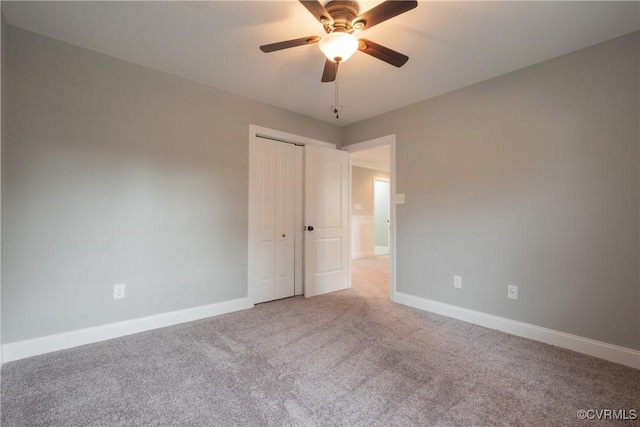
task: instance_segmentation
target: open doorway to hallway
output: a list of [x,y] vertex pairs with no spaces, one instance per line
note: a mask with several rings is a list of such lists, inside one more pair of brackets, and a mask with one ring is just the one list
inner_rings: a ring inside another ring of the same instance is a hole
[[351,280],[352,288],[357,291],[360,290],[365,291],[369,295],[389,299],[390,256],[388,255],[377,255],[365,258],[353,259],[351,263]]
[[351,152],[351,281],[353,289],[366,288],[368,292],[372,291],[386,297],[390,297],[390,259],[391,237],[390,233],[391,219],[391,148],[390,143],[378,146]]

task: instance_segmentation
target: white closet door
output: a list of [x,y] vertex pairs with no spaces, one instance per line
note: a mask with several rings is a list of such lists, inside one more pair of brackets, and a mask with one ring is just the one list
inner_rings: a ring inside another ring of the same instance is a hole
[[305,151],[305,227],[305,296],[312,296],[349,288],[349,226],[348,221],[349,173],[349,153],[342,151],[307,145]]
[[297,167],[300,168],[302,155],[301,147],[260,138],[256,138],[253,150],[251,184],[253,190],[251,196],[252,210],[253,238],[250,243],[255,270],[249,273],[253,291],[252,304],[293,296],[295,291],[295,269],[296,205],[301,203],[296,188]]
[[252,279],[255,285],[253,303],[258,303],[274,299],[275,276],[274,274],[275,246],[274,242],[275,232],[275,145],[274,141],[257,139],[254,152],[255,156],[254,161],[253,188],[254,186],[253,204],[254,208],[253,219],[256,240],[252,242],[254,259],[256,268]]
[[293,296],[295,289],[295,224],[296,204],[301,202],[296,196],[296,166],[300,166],[295,157],[302,155],[302,148],[291,144],[281,143],[276,142],[275,155],[275,243],[276,247],[275,256],[275,278],[274,299],[278,299]]

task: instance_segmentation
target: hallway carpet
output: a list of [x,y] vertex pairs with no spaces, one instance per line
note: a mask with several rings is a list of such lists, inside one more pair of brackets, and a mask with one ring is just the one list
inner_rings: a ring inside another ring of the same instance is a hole
[[639,425],[639,420],[623,422],[580,421],[576,416],[578,409],[640,410],[640,371],[579,354],[389,302],[387,281],[388,257],[357,260],[352,289],[309,299],[298,297],[261,304],[252,309],[8,363],[2,369],[2,426],[189,425],[251,426],[282,425],[427,426],[432,425],[487,426]]

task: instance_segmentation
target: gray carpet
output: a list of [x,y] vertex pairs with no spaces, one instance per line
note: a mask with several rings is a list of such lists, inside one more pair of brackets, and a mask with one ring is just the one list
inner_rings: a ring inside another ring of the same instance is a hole
[[[640,413],[640,371],[594,358],[391,303],[384,278],[370,271],[386,272],[389,265],[386,256],[356,261],[353,289],[309,299],[299,297],[258,305],[253,309],[8,363],[2,369],[2,426],[75,425],[257,425],[524,425],[603,425],[598,421],[580,421],[575,414],[580,409],[634,409]],[[623,426],[639,425],[639,420],[609,423]]]

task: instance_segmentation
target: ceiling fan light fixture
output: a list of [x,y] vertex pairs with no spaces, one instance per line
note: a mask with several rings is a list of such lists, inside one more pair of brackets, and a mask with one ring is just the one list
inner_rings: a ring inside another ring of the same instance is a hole
[[319,45],[320,49],[329,60],[335,62],[344,62],[354,53],[358,50],[358,40],[352,35],[345,32],[333,32],[325,36],[320,40]]

